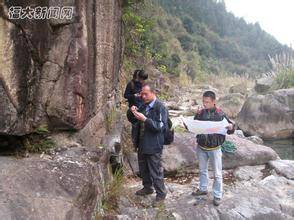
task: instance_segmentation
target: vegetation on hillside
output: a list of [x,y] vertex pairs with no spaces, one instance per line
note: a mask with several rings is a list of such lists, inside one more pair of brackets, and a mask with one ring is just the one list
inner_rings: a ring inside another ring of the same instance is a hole
[[273,89],[281,89],[294,88],[294,68],[284,68],[278,73],[274,79]]
[[280,89],[294,88],[294,56],[290,54],[284,53],[277,55],[274,57],[269,57],[272,69],[272,71],[270,74],[272,78],[273,76],[274,81],[271,89],[273,90]]
[[272,36],[262,30],[258,23],[254,24],[249,24],[242,18],[237,18],[231,13],[227,12],[224,1],[216,0],[124,0],[124,6],[123,19],[125,26],[125,68],[145,67],[144,65],[151,63],[162,72],[171,74],[177,76],[184,74],[188,76],[192,79],[200,80],[204,74],[211,73],[215,74],[228,73],[232,73],[240,75],[250,75],[256,78],[262,73],[271,71],[271,66],[268,57],[276,54],[285,53],[293,54],[293,50],[288,47],[281,44]]

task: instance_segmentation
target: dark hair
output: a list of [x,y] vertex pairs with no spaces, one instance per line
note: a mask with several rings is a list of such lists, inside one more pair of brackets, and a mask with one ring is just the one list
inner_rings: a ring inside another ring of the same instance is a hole
[[148,78],[148,74],[143,70],[139,70],[138,74],[138,78],[143,80],[147,80]]
[[133,76],[133,80],[141,79],[146,80],[148,79],[148,75],[149,74],[145,73],[145,71],[141,69],[137,69],[136,71],[135,69]]
[[216,98],[216,96],[214,92],[212,91],[207,91],[203,93],[203,97],[209,97],[213,100],[217,99]]

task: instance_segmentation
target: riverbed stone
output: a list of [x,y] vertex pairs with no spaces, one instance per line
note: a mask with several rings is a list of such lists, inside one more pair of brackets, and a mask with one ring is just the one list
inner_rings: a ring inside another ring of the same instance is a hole
[[270,161],[269,164],[276,172],[286,177],[286,178],[294,180],[294,161],[292,160],[273,160],[275,161]]
[[[224,189],[225,193],[220,206],[216,208],[212,203],[213,198],[211,189],[212,185],[212,179],[209,179],[208,196],[195,197],[190,194],[197,186],[200,179],[196,175],[190,183],[180,184],[176,183],[169,179],[166,179],[167,197],[165,201],[165,205],[158,208],[153,208],[151,204],[156,195],[138,197],[134,195],[135,191],[141,188],[141,182],[137,179],[128,180],[126,187],[122,196],[122,202],[119,209],[121,214],[131,219],[151,219],[155,218],[164,219],[183,219],[192,220],[197,219],[201,220],[214,219],[224,219],[228,220],[243,219],[253,219],[288,220],[293,219],[293,209],[294,199],[288,193],[294,185],[294,182],[289,182],[286,178],[279,176],[269,176],[262,180],[253,178],[251,181],[239,182],[238,180],[235,184],[231,185],[224,183]],[[274,193],[269,181],[273,181],[279,185],[279,190]]]
[[248,181],[253,179],[256,180],[260,179],[261,180],[263,176],[262,170],[266,169],[265,168],[265,165],[260,165],[258,166],[242,166],[235,169],[233,173],[236,178],[241,181],[243,180]]
[[250,136],[248,137],[247,138],[247,139],[257,144],[263,144],[263,140],[258,136]]
[[277,159],[278,157],[277,153],[271,148],[263,145],[256,144],[253,142],[249,140],[242,138],[237,137],[239,136],[233,135],[227,135],[226,139],[231,142],[235,144],[236,148],[236,152],[232,154],[228,153],[223,154],[223,167],[227,169],[242,166],[251,165],[249,166],[256,165],[260,165],[265,164],[270,161],[273,160]]

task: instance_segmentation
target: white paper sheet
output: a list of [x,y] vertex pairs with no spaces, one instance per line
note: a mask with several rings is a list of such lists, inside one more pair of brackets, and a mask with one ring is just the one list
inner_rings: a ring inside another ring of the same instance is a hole
[[229,124],[226,118],[225,118],[221,121],[215,121],[217,122],[209,121],[205,121],[195,120],[191,118],[185,118],[181,116],[181,118],[183,122],[186,126],[189,131],[196,134],[221,134],[225,135],[227,134],[227,130],[226,128]]

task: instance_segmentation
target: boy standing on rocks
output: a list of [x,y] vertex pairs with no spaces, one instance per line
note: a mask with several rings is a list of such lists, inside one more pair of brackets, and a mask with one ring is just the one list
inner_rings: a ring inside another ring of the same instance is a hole
[[[223,187],[222,170],[222,155],[221,146],[225,140],[225,135],[221,134],[199,134],[196,136],[198,145],[197,150],[197,154],[199,163],[200,181],[200,188],[196,191],[191,194],[195,196],[207,195],[208,177],[208,160],[211,159],[214,175],[213,192],[214,198],[213,202],[215,206],[220,205],[222,196]],[[229,124],[226,128],[228,129],[227,133],[230,134],[234,133],[234,124],[229,120],[225,114],[220,108],[216,107],[216,96],[214,92],[210,91],[206,91],[203,95],[203,104],[204,108],[197,111],[197,113],[194,118],[194,120],[211,121],[221,121],[225,118],[228,120]]]

